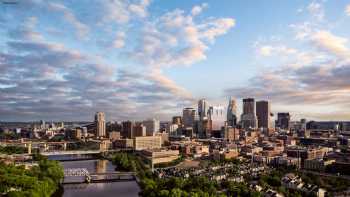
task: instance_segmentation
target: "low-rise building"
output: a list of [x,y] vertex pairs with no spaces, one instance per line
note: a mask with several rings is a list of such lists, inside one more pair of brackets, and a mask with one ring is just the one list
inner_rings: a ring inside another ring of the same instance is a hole
[[153,164],[164,163],[168,163],[178,159],[179,155],[179,151],[177,150],[168,150],[155,149],[151,150],[144,150],[141,152],[141,156],[142,156],[151,163]]
[[153,149],[157,149],[161,148],[161,137],[159,136],[145,136],[141,137],[135,137],[134,140],[134,149],[136,150]]
[[125,138],[127,139],[119,139],[114,141],[113,143],[113,147],[116,148],[133,148],[134,146],[134,141],[133,139],[129,139]]
[[332,164],[335,163],[335,160],[331,160],[315,159],[308,159],[304,161],[304,169],[310,170],[323,171],[325,170],[327,166]]
[[113,141],[121,139],[120,138],[120,133],[121,132],[113,131],[108,133],[109,137],[110,140]]

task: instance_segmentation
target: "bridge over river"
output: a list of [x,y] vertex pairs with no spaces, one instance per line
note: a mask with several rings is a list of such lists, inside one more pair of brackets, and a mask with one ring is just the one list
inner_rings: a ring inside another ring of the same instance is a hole
[[[64,178],[63,184],[73,184],[88,183],[105,182],[126,181],[131,181],[136,180],[136,176],[134,172],[113,172],[95,173],[91,173],[85,168],[69,168],[64,170],[64,175],[65,179]],[[74,181],[68,180],[66,180],[69,177],[81,177],[81,179],[75,179]]]

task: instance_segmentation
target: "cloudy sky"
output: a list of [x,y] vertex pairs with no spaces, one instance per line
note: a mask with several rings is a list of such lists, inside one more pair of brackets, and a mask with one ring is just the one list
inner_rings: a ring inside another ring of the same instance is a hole
[[302,0],[289,1],[217,0],[86,0],[79,1],[11,0],[12,4],[4,3],[0,4],[0,121],[57,120],[92,120],[96,111],[105,111],[108,120],[139,119],[154,117],[165,120],[174,115],[179,115],[184,106],[195,106],[196,101],[201,98],[206,98],[210,103],[225,104],[230,96],[240,100],[244,97],[253,97],[271,101],[273,112],[289,111],[295,119],[303,117],[318,120],[350,120],[350,4],[349,0],[306,1]]

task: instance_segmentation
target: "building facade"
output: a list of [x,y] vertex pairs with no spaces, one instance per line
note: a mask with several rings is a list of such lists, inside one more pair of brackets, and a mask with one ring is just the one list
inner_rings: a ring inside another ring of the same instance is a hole
[[160,127],[160,121],[156,119],[149,119],[151,120],[147,120],[143,121],[143,124],[146,128],[146,136],[154,136],[158,131],[159,133]]
[[276,126],[280,128],[281,129],[283,129],[288,130],[289,128],[290,119],[290,115],[289,112],[285,112],[283,113],[278,113],[277,115],[277,119]]
[[137,150],[153,149],[157,149],[161,148],[161,142],[162,144],[161,137],[159,136],[145,136],[141,137],[135,137],[134,142],[134,149]]
[[208,110],[208,106],[209,108],[207,101],[204,99],[202,99],[198,101],[198,112],[199,120],[201,121],[207,118]]
[[258,128],[268,129],[271,128],[271,124],[270,115],[271,114],[270,109],[270,105],[268,101],[257,101],[256,104],[256,114],[258,122]]
[[236,101],[234,99],[230,98],[227,111],[227,122],[228,126],[236,127],[237,123],[237,108]]
[[193,108],[184,108],[183,110],[183,114],[182,118],[183,124],[185,128],[189,127],[193,127],[195,122],[195,109]]
[[105,137],[106,135],[106,127],[105,114],[102,112],[97,112],[95,115],[96,134],[96,137]]
[[210,120],[211,124],[211,130],[221,130],[221,129],[225,124],[226,117],[225,108],[222,106],[212,106],[209,108],[208,115],[208,119]]
[[254,98],[246,98],[244,99],[243,100],[243,112],[241,116],[241,122],[242,126],[244,129],[255,128],[257,127],[257,121],[255,107],[255,102]]

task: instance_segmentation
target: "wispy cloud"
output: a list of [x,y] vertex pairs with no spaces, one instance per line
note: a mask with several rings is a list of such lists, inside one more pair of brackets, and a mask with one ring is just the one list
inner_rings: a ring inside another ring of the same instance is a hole
[[347,5],[345,9],[345,13],[349,16],[350,16],[350,4],[348,5]]
[[[153,117],[167,118],[180,110],[185,105],[190,105],[193,101],[192,95],[184,88],[178,85],[164,74],[163,70],[172,66],[190,65],[206,58],[206,52],[217,37],[226,33],[235,25],[234,19],[224,18],[210,18],[196,22],[192,12],[188,14],[181,10],[167,12],[157,19],[150,18],[147,10],[151,1],[143,0],[139,1],[103,1],[91,2],[99,9],[103,10],[100,15],[92,15],[96,18],[97,24],[88,23],[76,9],[71,8],[67,2],[60,3],[35,1],[27,2],[33,9],[47,11],[47,16],[57,18],[60,22],[70,24],[73,29],[60,30],[56,27],[49,27],[64,32],[50,41],[52,34],[39,28],[44,20],[34,11],[30,17],[24,15],[18,20],[25,21],[18,25],[7,24],[8,28],[7,37],[3,44],[5,48],[0,51],[0,114],[6,114],[3,120],[55,119],[84,120],[92,119],[92,114],[96,111],[105,111],[110,119],[137,119]],[[116,53],[115,48],[122,52],[128,51],[129,55],[137,60],[137,70],[133,71],[111,62],[107,58],[84,50],[84,45],[95,45],[94,40],[96,35],[103,37],[104,47],[108,48],[110,54]],[[131,32],[139,37],[138,43],[133,42],[135,47],[127,46],[128,27],[132,21],[137,19],[142,31]],[[76,32],[82,38],[90,37],[84,40],[78,40],[74,43],[59,41],[66,39],[74,39],[68,36]],[[206,8],[207,4],[200,4],[201,9]],[[83,47],[75,48],[81,41]],[[82,11],[90,11],[87,7]],[[196,11],[196,15],[204,10]]]
[[[295,35],[294,46],[289,48],[290,43],[289,40],[282,40],[271,44],[259,43],[255,45],[256,52],[263,57],[273,56],[278,65],[265,70],[254,76],[246,86],[225,89],[225,95],[235,95],[240,98],[250,96],[262,99],[268,99],[272,101],[275,111],[282,110],[288,110],[300,116],[297,117],[308,117],[317,119],[350,119],[350,113],[342,111],[350,106],[350,81],[345,78],[350,72],[350,68],[348,38],[336,35],[329,29],[322,29],[321,23],[325,23],[325,18],[322,4],[315,3],[311,3],[308,7],[309,12],[314,18],[308,21],[304,21],[296,25],[291,25],[290,28],[294,31]],[[338,114],[335,118],[334,114]]]

